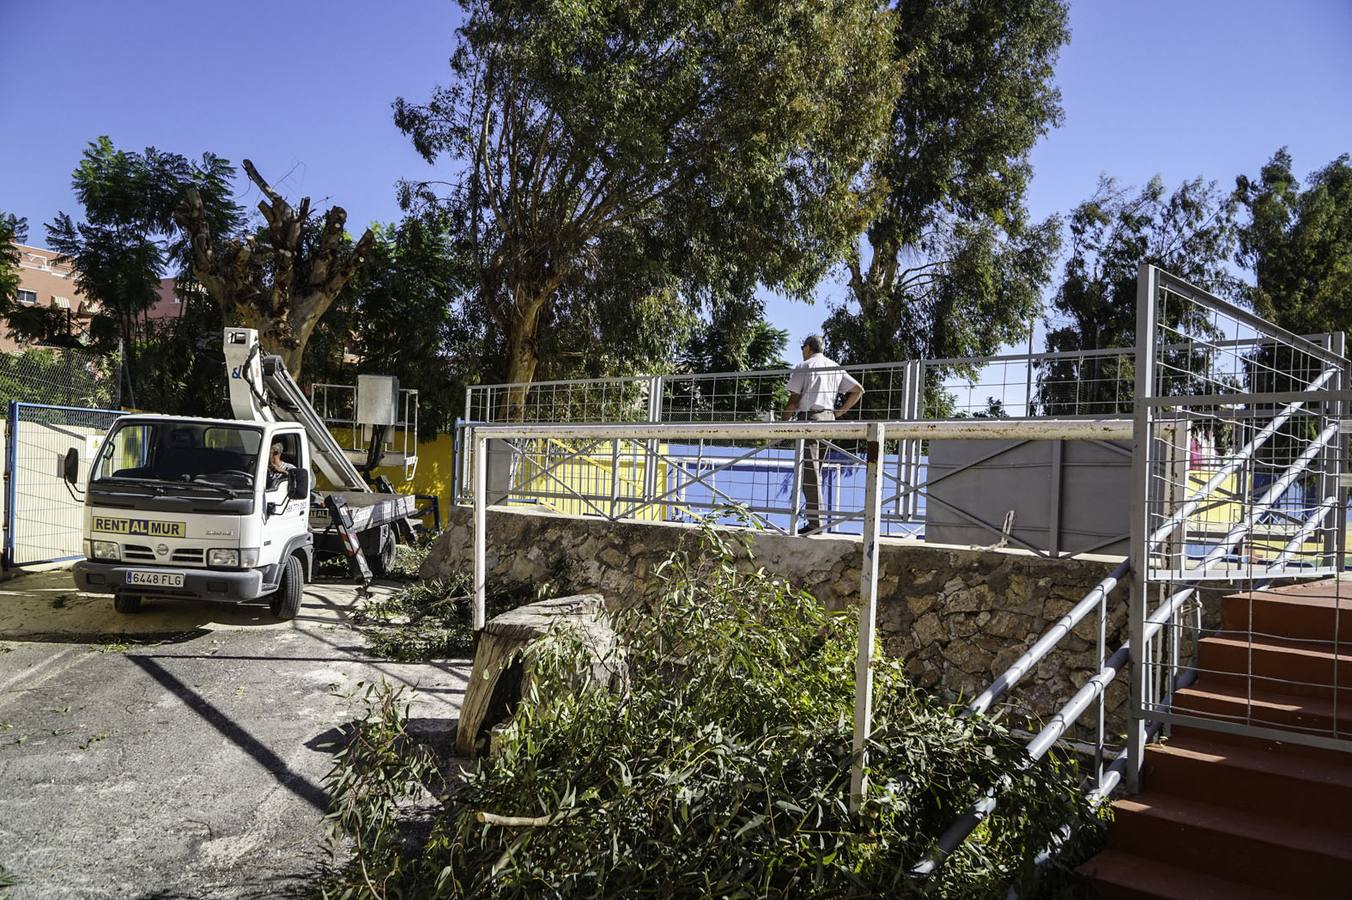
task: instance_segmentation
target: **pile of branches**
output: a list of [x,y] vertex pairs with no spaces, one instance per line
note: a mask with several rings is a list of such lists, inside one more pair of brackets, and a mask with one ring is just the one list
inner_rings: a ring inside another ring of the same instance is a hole
[[[908,685],[899,661],[880,657],[875,674],[875,731],[869,753],[870,788],[858,815],[848,810],[856,630],[851,616],[827,613],[814,599],[773,576],[738,568],[720,536],[708,531],[703,547],[674,555],[661,570],[661,597],[619,617],[630,682],[622,694],[590,681],[586,651],[565,631],[533,646],[531,687],[493,757],[480,761],[446,797],[416,860],[390,846],[361,861],[367,876],[354,892],[486,898],[587,897],[834,897],[897,896],[1003,897],[1012,883],[1043,897],[1059,891],[1031,861],[1069,824],[1073,836],[1066,859],[1096,839],[1102,825],[1087,804],[1075,764],[1054,754],[1028,765],[1021,743],[990,719],[957,720],[951,709]],[[905,874],[932,850],[936,837],[992,785],[1003,785],[998,809],[935,876],[921,884]]]

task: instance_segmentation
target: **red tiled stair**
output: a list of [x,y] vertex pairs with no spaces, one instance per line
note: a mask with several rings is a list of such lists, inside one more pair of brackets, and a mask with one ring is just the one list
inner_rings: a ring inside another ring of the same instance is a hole
[[[1115,802],[1109,847],[1079,869],[1091,877],[1100,897],[1193,900],[1260,900],[1279,897],[1352,898],[1352,754],[1193,728],[1176,727],[1171,740],[1147,748],[1142,793]],[[1202,717],[1243,721],[1278,729],[1352,737],[1352,582],[1331,580],[1224,598],[1221,634],[1200,641],[1201,679],[1176,695],[1174,710]]]

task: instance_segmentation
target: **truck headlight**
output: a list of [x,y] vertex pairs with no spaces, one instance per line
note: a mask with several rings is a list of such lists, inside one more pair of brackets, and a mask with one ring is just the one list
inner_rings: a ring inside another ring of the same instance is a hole
[[207,557],[207,563],[209,567],[228,568],[239,568],[239,551],[236,549],[209,549]]
[[259,548],[245,548],[241,549],[227,548],[209,549],[207,556],[207,566],[218,568],[255,568],[258,563]]
[[115,561],[120,559],[120,548],[118,543],[106,541],[93,540],[89,541],[90,549],[89,557],[98,560],[110,560]]

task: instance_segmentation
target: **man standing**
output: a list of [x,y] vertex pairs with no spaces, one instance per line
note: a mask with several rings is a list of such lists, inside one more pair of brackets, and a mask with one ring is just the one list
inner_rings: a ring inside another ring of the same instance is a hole
[[[823,353],[823,342],[819,335],[809,335],[801,345],[803,361],[793,368],[788,383],[790,395],[783,418],[804,421],[832,421],[844,415],[857,404],[864,393],[862,385]],[[819,441],[807,440],[804,447],[805,455],[801,481],[806,505],[807,524],[799,529],[800,534],[820,532],[821,445]]]

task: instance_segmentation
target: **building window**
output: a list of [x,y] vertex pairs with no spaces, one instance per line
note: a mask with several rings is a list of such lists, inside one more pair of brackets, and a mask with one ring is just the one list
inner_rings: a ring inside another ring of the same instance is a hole
[[20,304],[27,306],[31,306],[37,304],[38,294],[34,291],[22,289],[18,289],[17,294],[17,299]]

